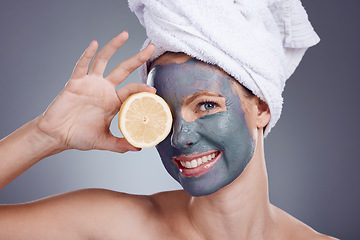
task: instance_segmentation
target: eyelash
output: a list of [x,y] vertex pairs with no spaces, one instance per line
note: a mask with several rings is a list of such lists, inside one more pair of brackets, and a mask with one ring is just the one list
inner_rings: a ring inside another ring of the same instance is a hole
[[[215,108],[219,106],[219,104],[211,100],[206,100],[199,102],[197,106],[197,109],[201,111],[210,111]],[[210,104],[214,105],[214,107],[208,110],[200,110],[200,108],[205,104]]]

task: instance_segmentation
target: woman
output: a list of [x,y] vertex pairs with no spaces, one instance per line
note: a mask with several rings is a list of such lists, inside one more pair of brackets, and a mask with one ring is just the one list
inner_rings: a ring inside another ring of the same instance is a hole
[[[171,175],[182,184],[186,191],[165,192],[149,196],[137,196],[97,189],[77,191],[21,205],[0,206],[0,235],[5,239],[187,239],[329,239],[306,226],[270,204],[268,198],[268,191],[263,149],[263,135],[271,118],[269,106],[258,97],[254,96],[220,68],[194,59],[184,54],[164,53],[150,65],[149,77],[161,96],[170,104],[174,113],[174,126],[172,134],[157,147],[165,166]],[[97,43],[93,42],[78,62],[67,85],[43,115],[32,121],[0,142],[1,176],[0,183],[2,187],[31,166],[45,157],[69,149],[100,149],[118,152],[137,150],[122,139],[115,138],[109,131],[109,124],[123,101],[132,93],[140,91],[156,92],[145,85],[131,84],[115,92],[115,86],[121,82],[136,68],[148,60],[155,50],[153,44],[147,47],[136,56],[122,63],[106,77],[102,77],[107,62],[112,55],[127,39],[128,35],[125,31],[108,43],[95,57],[88,71],[88,66],[96,51]],[[18,146],[22,146],[22,151],[18,152]]]
[[[183,54],[167,53],[154,62],[150,76],[161,95],[168,101],[174,112],[175,123],[172,135],[157,147],[168,171],[181,182],[188,193],[203,197],[194,197],[183,191],[164,192],[149,196],[139,196],[97,189],[82,190],[55,196],[25,204],[0,206],[0,232],[3,239],[332,239],[314,231],[269,203],[267,181],[263,147],[263,131],[270,117],[267,105],[257,97],[250,95],[248,91],[217,67],[197,61]],[[110,57],[127,40],[128,34],[123,32],[108,43],[95,57],[88,71],[88,66],[97,49],[97,41],[92,42],[79,60],[69,81],[64,89],[49,107],[44,114],[20,128],[0,142],[1,176],[1,188],[41,159],[68,149],[99,149],[121,152],[136,150],[123,139],[116,138],[109,133],[109,124],[123,102],[130,94],[141,91],[156,92],[153,88],[140,84],[130,84],[115,92],[115,86],[125,79],[132,71],[147,60],[154,52],[154,46],[150,45],[138,54],[122,63],[103,79],[102,74]],[[212,157],[205,165],[212,165],[212,172],[207,169],[180,166],[182,162],[187,162],[204,155]],[[192,78],[199,75],[210,77],[195,85]],[[214,129],[212,123],[225,125],[219,129]],[[170,79],[165,76],[170,72],[177,78]],[[215,179],[208,177],[207,173],[215,173]],[[182,84],[181,89],[171,84]],[[18,151],[18,146],[22,146],[22,151]],[[239,150],[238,140],[242,144]]]

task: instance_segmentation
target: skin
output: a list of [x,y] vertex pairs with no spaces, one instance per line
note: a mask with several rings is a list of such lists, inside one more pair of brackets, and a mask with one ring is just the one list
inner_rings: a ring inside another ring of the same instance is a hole
[[[266,125],[270,115],[267,106],[256,98],[245,99],[240,86],[236,87],[249,131],[254,140],[254,154],[244,170],[234,181],[212,194],[195,198],[184,191],[163,192],[150,196],[131,195],[102,189],[87,189],[58,195],[25,204],[0,205],[0,239],[145,239],[190,239],[194,240],[209,239],[333,239],[315,231],[269,203],[266,170],[263,149],[263,129]],[[110,135],[109,125],[122,103],[130,94],[142,91],[156,92],[144,84],[130,84],[116,91],[115,87],[140,65],[149,59],[155,50],[153,44],[121,64],[105,77],[101,76],[111,55],[129,38],[125,31],[113,39],[96,55],[90,66],[90,61],[97,49],[97,42],[92,42],[76,65],[73,74],[64,89],[43,114],[23,126],[16,131],[0,141],[0,189],[28,168],[48,156],[70,149],[88,150],[93,149],[101,149],[122,153],[130,150],[139,151],[124,140]],[[156,62],[163,65],[163,60],[169,63],[182,63],[190,58],[183,55],[177,57],[167,53]],[[188,121],[197,117],[186,114],[182,118]]]

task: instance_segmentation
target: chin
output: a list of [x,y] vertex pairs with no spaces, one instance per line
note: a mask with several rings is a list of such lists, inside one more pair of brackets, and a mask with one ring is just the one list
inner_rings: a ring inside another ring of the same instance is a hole
[[[218,181],[217,177],[213,175],[212,177],[204,179],[195,179],[197,178],[187,179],[185,182],[184,179],[180,179],[179,183],[180,183],[185,191],[190,195],[194,197],[196,197],[207,196],[217,192],[232,183],[240,174],[238,175],[232,179],[222,180],[224,181],[216,182]],[[212,184],[209,184],[208,180],[212,181]]]

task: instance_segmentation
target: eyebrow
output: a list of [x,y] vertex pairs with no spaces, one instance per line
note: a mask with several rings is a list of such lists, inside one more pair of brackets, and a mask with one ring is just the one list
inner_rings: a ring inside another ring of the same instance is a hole
[[187,104],[193,101],[197,98],[204,95],[215,97],[223,97],[222,95],[210,92],[204,91],[200,91],[202,92],[198,92],[186,98],[185,97],[184,103]]

